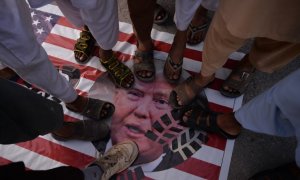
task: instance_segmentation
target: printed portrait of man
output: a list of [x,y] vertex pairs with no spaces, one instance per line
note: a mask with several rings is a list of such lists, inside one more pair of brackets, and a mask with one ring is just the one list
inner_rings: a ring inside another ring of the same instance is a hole
[[[149,83],[142,82],[136,79],[135,84],[132,89],[126,89],[114,87],[108,80],[99,80],[103,82],[96,82],[89,94],[94,97],[101,96],[101,99],[106,98],[115,105],[115,111],[112,117],[107,123],[110,124],[111,132],[110,136],[111,138],[106,145],[105,149],[108,149],[110,146],[128,139],[135,141],[139,148],[139,155],[134,164],[142,167],[143,171],[150,172],[165,169],[179,163],[181,160],[177,158],[173,160],[171,156],[165,156],[172,154],[169,150],[164,149],[164,145],[170,143],[184,128],[176,123],[172,118],[171,113],[172,109],[168,102],[169,94],[176,85],[177,84],[169,84],[164,77],[163,72],[163,65],[164,61],[158,60],[155,61],[156,69],[156,77],[154,81]],[[161,117],[167,115],[173,123],[172,128],[178,131],[170,131],[166,128],[155,129],[159,121],[163,124],[161,121]],[[169,134],[169,139],[163,136],[157,137],[157,141],[146,136],[149,132],[158,134]],[[105,86],[102,84],[111,84]]]

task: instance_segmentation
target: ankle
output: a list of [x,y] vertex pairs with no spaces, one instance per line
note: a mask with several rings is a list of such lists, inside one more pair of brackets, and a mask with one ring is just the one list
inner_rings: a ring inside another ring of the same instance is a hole
[[99,53],[100,60],[106,61],[110,59],[113,55],[113,51],[111,50],[105,50],[101,49],[100,48]]
[[213,73],[213,75],[205,76],[203,76],[200,72],[200,75],[195,78],[197,84],[199,84],[201,86],[206,86],[211,82],[212,82],[215,77]]
[[234,114],[235,113],[225,113],[227,114],[222,114],[218,115],[217,119],[217,123],[220,128],[224,131],[230,134],[234,135],[239,134],[241,130],[241,126],[237,120],[235,119]]
[[76,99],[72,102],[68,103],[66,103],[66,106],[70,108],[75,110],[76,111],[82,111],[84,106],[85,106],[87,102],[87,98],[86,98],[83,96],[78,95]]
[[152,40],[148,40],[146,41],[138,41],[137,44],[137,50],[142,51],[151,51],[155,48],[154,47]]

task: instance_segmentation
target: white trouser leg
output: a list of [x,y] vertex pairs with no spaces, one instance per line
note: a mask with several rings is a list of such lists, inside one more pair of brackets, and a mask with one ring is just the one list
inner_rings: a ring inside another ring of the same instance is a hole
[[37,41],[32,26],[32,22],[28,6],[24,0],[1,0],[0,3],[2,9],[0,13],[0,61],[5,65],[15,70],[18,75],[26,81],[42,89],[65,102],[72,102],[77,98],[77,94],[73,87],[61,76],[50,61],[45,51]]
[[79,0],[56,0],[59,7],[63,13],[66,17],[68,19],[75,25],[79,27],[84,26],[82,25],[87,25],[100,47],[105,50],[111,50],[115,45],[118,39],[119,28],[118,17],[118,6],[116,0],[105,0],[91,1],[91,4],[86,4],[86,1]]

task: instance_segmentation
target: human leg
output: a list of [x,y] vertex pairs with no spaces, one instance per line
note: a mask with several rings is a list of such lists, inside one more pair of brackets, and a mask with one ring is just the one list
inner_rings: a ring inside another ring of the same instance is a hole
[[205,109],[195,102],[191,104],[184,107],[180,109],[173,109],[172,112],[173,118],[177,120],[180,120],[182,125],[185,126],[195,129],[200,130],[202,130],[217,134],[227,139],[233,139],[237,138],[240,133],[241,129],[241,125],[239,123],[235,118],[233,113],[225,113],[225,114],[213,112],[208,109]]
[[[25,80],[37,86],[58,98],[66,102],[72,102],[77,98],[77,94],[73,88],[57,71],[49,60],[46,52],[37,41],[32,26],[32,22],[28,6],[25,1],[12,1],[6,0],[1,2],[0,6],[6,9],[0,12],[2,17],[0,21],[1,24],[0,29],[1,32],[0,57],[1,62],[15,71]],[[15,31],[9,26],[14,26]],[[22,18],[22,22],[18,21]]]
[[300,104],[299,94],[300,86],[299,82],[300,80],[300,70],[296,70],[296,71],[292,73],[274,85],[274,86],[245,104],[242,108],[235,112],[235,116],[238,122],[245,128],[257,132],[286,137],[291,136],[296,136],[297,140],[296,157],[296,162],[299,167],[300,165],[300,130],[299,132],[300,123],[299,118],[300,114],[299,110]]
[[251,49],[249,53],[249,60],[254,67],[258,70],[264,72],[271,73],[281,68],[296,58],[300,53],[300,43],[295,43],[278,41],[266,38],[261,38],[257,37],[254,41]]
[[151,32],[153,24],[154,17],[154,13],[156,1],[154,0],[147,0],[143,1],[135,0],[128,0],[128,5],[130,17],[133,25],[134,32],[137,42],[137,49],[135,53],[134,62],[134,72],[137,78],[141,80],[146,82],[153,81],[155,77],[155,68],[153,60],[153,44],[151,36]]
[[224,96],[235,98],[241,95],[245,92],[250,81],[252,77],[254,70],[256,69],[263,72],[271,73],[279,69],[291,61],[298,55],[300,54],[300,43],[281,42],[266,38],[261,38],[257,37],[259,38],[255,38],[252,48],[248,55],[245,56],[239,64],[222,85],[221,92]]
[[186,45],[187,37],[186,39],[187,33],[188,25],[194,15],[197,8],[196,8],[201,2],[200,0],[192,1],[188,1],[176,0],[175,5],[175,11],[174,20],[176,24],[177,30],[175,34],[171,48],[164,67],[164,74],[167,80],[171,83],[177,83],[180,78],[182,69],[183,58],[184,52]]
[[113,55],[112,49],[115,45],[117,43],[119,31],[118,11],[117,0],[106,0],[104,1],[97,1],[96,7],[90,8],[81,8],[80,11],[83,20],[93,35],[100,47],[99,55],[101,64],[105,67],[108,72],[112,77],[116,85],[120,86],[124,88],[130,88],[134,83],[134,78],[133,74],[130,69]]
[[16,83],[12,82],[8,80],[0,79],[0,100],[0,115],[1,119],[0,134],[0,144],[10,144],[34,139],[35,138],[40,135],[43,135],[61,127],[63,122],[63,110],[60,104],[53,101],[49,100],[22,86]]
[[175,107],[179,107],[188,104],[192,101],[199,91],[200,91],[211,82],[214,78],[214,73],[224,65],[227,60],[228,56],[237,49],[244,43],[245,39],[241,39],[234,36],[226,29],[226,25],[223,19],[217,11],[205,39],[204,47],[202,55],[202,65],[201,70],[199,75],[194,77],[192,80],[187,80],[180,84],[171,92],[170,96],[170,100],[171,104]]

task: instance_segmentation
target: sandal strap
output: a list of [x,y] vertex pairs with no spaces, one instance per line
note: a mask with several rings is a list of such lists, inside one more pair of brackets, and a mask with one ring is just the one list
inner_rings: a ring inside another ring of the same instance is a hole
[[84,63],[87,62],[93,51],[95,46],[94,46],[96,41],[92,35],[88,30],[83,30],[80,32],[80,36],[77,40],[74,46],[74,52],[78,52],[82,53],[86,57],[85,60],[80,60],[76,58],[76,61],[80,63]]
[[136,52],[135,50],[135,57],[137,58],[134,58],[134,63],[137,63],[146,62],[146,63],[154,61],[153,60],[153,53],[152,49],[151,51],[141,51],[137,50]]
[[130,69],[116,58],[117,57],[113,56],[108,60],[106,61],[100,60],[101,63],[114,78],[116,84],[122,87],[123,81],[127,76],[132,75],[132,73]]
[[[243,93],[247,88],[247,87],[251,80],[252,79],[254,70],[252,72],[240,70],[235,70],[225,81],[221,87],[228,86],[233,89],[237,90],[238,92]],[[231,78],[231,76],[239,76],[240,79],[238,80]]]
[[168,56],[166,62],[170,64],[174,71],[175,70],[181,68],[182,68],[183,62],[183,60],[181,60],[179,64],[174,62],[170,56]]

